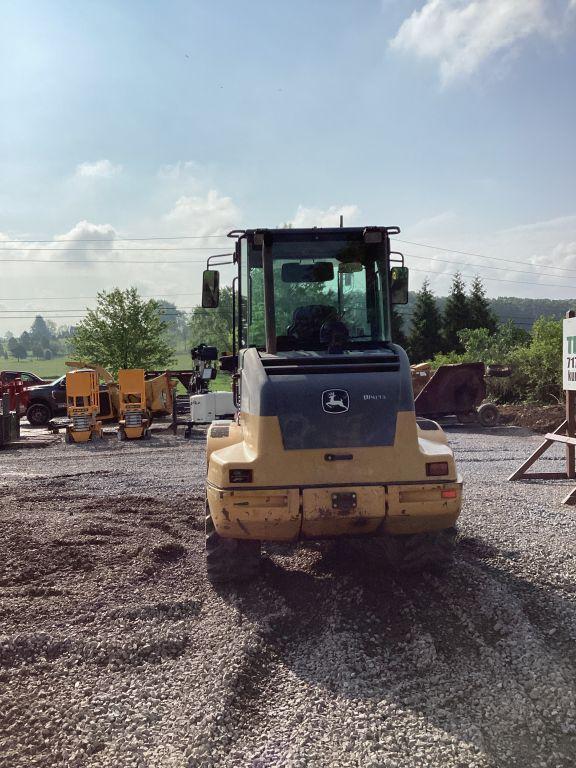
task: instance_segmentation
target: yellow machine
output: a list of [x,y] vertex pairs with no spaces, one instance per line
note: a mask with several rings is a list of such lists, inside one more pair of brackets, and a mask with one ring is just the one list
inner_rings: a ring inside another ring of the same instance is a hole
[[86,369],[74,370],[66,373],[66,381],[67,411],[71,422],[66,428],[65,438],[67,443],[84,443],[96,436],[102,439],[102,423],[98,417],[100,410],[100,396],[98,375],[94,370]]
[[146,404],[146,392],[145,371],[141,369],[121,369],[118,373],[119,401],[119,418],[118,439],[122,441],[126,439],[150,438],[150,419]]
[[[253,577],[259,569],[261,542],[358,536],[379,537],[385,563],[396,569],[406,571],[446,565],[451,560],[462,499],[462,483],[444,433],[435,421],[416,419],[409,361],[404,350],[390,341],[391,306],[408,302],[408,273],[401,255],[390,252],[390,236],[400,232],[397,227],[252,230],[230,233],[237,238],[234,261],[237,265],[233,355],[222,363],[234,374],[237,417],[229,422],[216,421],[209,427],[206,520],[206,557],[208,577],[214,582]],[[218,306],[219,273],[207,268],[203,280],[203,307]]]

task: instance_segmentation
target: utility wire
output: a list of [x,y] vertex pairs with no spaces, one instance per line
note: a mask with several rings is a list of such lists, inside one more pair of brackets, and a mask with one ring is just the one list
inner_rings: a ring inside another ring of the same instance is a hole
[[[547,276],[547,273],[523,270],[520,270],[508,267],[500,267],[489,265],[462,263],[463,267],[476,267],[480,269],[488,269],[521,274],[527,274],[537,276],[542,275]],[[430,259],[426,256],[421,256],[414,254],[403,254],[409,258],[413,258],[423,260],[427,260],[432,264],[437,262],[455,265],[460,265],[461,263],[451,260],[434,257],[435,258]],[[568,278],[576,278],[576,272],[572,272],[571,274],[566,276]],[[562,275],[548,275],[551,277],[560,278],[565,277]]]
[[[570,288],[576,292],[576,286],[564,284],[543,283],[541,282],[536,283],[533,281],[523,281],[509,280],[498,277],[489,277],[481,275],[482,280],[510,283],[520,285],[524,285],[548,287]],[[409,270],[423,273],[430,275],[449,277],[455,277],[455,273],[453,274],[420,269],[411,266]],[[479,276],[458,272],[462,277],[471,278],[473,279]]]
[[[132,238],[128,237],[114,237],[112,241],[123,241],[127,242],[140,241],[166,241],[190,239],[203,239],[212,238],[227,239],[227,235],[188,235],[184,236],[166,236],[136,237]],[[75,238],[72,240],[61,240],[54,238],[50,239],[27,240],[23,239],[8,239],[4,240],[0,239],[0,244],[5,243],[22,243],[26,244],[35,243],[60,243],[64,244],[68,242],[102,242],[102,238]]]
[[[111,245],[103,248],[73,248],[63,247],[65,248],[45,247],[24,249],[10,248],[0,248],[0,252],[4,251],[10,253],[21,250],[28,252],[81,252],[91,253],[100,251],[107,252],[112,250],[117,252],[146,251],[160,252],[183,251],[214,250],[214,246],[180,246],[168,248],[150,247],[120,248],[115,248]],[[0,246],[2,245],[2,241],[0,241]]]
[[[502,262],[517,264],[527,266],[527,262],[523,261],[513,260],[499,257],[487,256],[487,255],[458,250],[422,243],[394,238],[390,239],[402,243],[449,253],[453,253]],[[546,265],[547,268],[565,271],[574,271],[569,268],[551,265]]]

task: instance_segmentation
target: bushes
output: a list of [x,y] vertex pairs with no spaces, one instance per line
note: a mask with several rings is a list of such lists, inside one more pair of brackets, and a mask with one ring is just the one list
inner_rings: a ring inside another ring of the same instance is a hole
[[513,372],[509,378],[488,379],[489,396],[505,402],[529,401],[545,403],[558,402],[562,400],[562,377],[561,366],[562,344],[562,322],[557,320],[542,317],[534,323],[531,335],[515,326],[512,322],[500,326],[494,335],[484,328],[471,330],[467,329],[459,333],[464,352],[460,354],[452,353],[436,355],[432,363],[435,368],[443,364],[470,362],[483,362],[487,364],[511,365]]

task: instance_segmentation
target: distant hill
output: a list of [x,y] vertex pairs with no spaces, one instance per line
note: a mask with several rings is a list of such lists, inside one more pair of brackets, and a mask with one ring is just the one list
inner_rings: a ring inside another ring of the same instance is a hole
[[[561,320],[569,309],[576,309],[576,300],[537,299],[513,297],[501,297],[489,300],[492,309],[500,322],[504,323],[511,320],[518,326],[529,330],[534,322],[541,316],[551,317]],[[409,303],[403,307],[398,307],[400,313],[404,318],[404,329],[408,332],[410,325],[410,320],[416,298],[416,292],[409,292]],[[437,297],[438,308],[443,311],[447,297]]]

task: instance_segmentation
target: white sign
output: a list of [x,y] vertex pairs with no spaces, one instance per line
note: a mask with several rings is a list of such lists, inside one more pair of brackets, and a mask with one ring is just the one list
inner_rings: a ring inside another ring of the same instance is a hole
[[563,386],[564,390],[576,390],[576,318],[563,319]]

